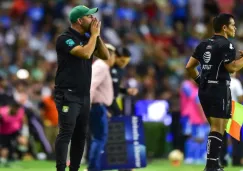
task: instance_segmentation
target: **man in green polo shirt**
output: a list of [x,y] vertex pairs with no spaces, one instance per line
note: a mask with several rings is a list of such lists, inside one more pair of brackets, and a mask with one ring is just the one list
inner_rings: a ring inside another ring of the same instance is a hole
[[83,153],[87,130],[90,107],[90,90],[92,67],[93,54],[98,57],[105,60],[109,59],[109,52],[100,36],[100,31],[101,23],[92,15],[98,11],[98,8],[94,8],[90,9],[85,6],[80,5],[73,8],[68,16],[71,23],[71,26],[57,38],[56,44],[56,48],[58,60],[58,67],[55,80],[55,101],[58,112],[59,130],[59,134],[57,135],[55,147],[56,157],[56,165],[57,171],[65,171],[68,147],[69,143],[71,139],[70,156],[70,171],[78,171]]

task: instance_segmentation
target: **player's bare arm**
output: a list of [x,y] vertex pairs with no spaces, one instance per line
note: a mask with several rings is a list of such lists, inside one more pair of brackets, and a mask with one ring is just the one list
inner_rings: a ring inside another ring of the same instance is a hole
[[96,46],[97,48],[94,53],[95,56],[101,59],[106,60],[110,58],[109,52],[105,45],[105,44],[100,36],[97,38],[97,44]]
[[190,57],[190,58],[186,66],[186,69],[189,76],[195,80],[198,78],[199,78],[199,73],[197,69],[195,68],[199,65],[199,61],[193,57]]
[[243,69],[243,51],[240,50],[239,53],[240,51],[240,57],[237,59],[228,64],[225,64],[225,69],[226,67],[227,71],[231,73],[239,71],[242,67]]
[[91,57],[94,52],[96,46],[97,38],[100,34],[100,23],[96,20],[94,19],[91,24],[90,33],[91,31],[91,36],[88,43],[84,46],[79,45],[73,48],[70,52],[72,55],[77,56],[81,58],[88,59]]

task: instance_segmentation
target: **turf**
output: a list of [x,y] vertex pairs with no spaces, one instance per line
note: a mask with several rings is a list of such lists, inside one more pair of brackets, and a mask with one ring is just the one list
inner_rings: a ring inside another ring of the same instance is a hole
[[[13,164],[11,168],[0,168],[0,171],[11,171],[9,170],[16,171],[55,171],[55,165],[53,162],[39,161],[27,161],[25,162],[17,162]],[[150,162],[146,168],[140,169],[136,169],[136,171],[203,171],[204,167],[203,166],[189,165],[183,165],[179,167],[172,167],[169,163],[168,161],[160,160],[157,160]],[[226,170],[224,171],[243,171],[243,166],[242,168],[238,168],[228,167],[224,169]],[[83,170],[85,167],[86,166],[82,166],[79,171],[83,171]]]

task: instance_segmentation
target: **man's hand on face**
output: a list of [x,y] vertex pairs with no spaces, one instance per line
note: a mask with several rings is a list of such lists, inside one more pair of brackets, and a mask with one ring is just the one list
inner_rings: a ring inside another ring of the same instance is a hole
[[91,35],[99,36],[100,34],[101,23],[102,22],[98,21],[95,17],[91,23],[91,28],[90,29]]

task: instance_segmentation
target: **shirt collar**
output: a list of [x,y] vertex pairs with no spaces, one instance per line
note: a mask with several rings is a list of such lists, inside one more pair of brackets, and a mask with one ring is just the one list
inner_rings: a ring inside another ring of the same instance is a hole
[[220,35],[215,35],[212,37],[218,37],[219,38],[220,37],[226,39],[224,36]]
[[83,34],[81,34],[72,28],[70,26],[68,29],[69,33],[70,32],[76,36],[83,39],[83,38],[87,38],[87,37],[86,33],[82,35]]

